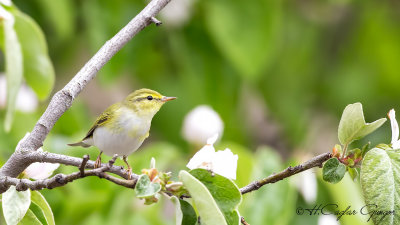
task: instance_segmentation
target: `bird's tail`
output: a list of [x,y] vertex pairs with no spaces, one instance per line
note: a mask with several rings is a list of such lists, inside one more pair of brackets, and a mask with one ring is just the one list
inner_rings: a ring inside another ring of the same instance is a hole
[[92,146],[88,144],[87,144],[82,141],[75,143],[71,143],[67,145],[72,146],[80,146],[86,148]]

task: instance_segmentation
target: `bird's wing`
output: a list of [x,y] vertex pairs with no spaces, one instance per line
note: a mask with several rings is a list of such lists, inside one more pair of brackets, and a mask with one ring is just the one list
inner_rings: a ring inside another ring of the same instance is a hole
[[103,126],[109,122],[113,119],[114,119],[115,112],[117,108],[118,108],[120,103],[116,103],[107,108],[97,119],[86,135],[82,140],[84,140],[92,137],[94,132],[97,127],[99,127]]

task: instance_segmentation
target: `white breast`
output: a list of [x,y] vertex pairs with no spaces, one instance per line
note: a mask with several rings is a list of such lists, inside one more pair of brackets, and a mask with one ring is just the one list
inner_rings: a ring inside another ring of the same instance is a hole
[[106,154],[112,156],[116,154],[123,156],[124,155],[129,155],[138,149],[141,145],[146,137],[146,134],[149,132],[151,120],[145,119],[138,116],[129,109],[125,108],[121,108],[122,112],[120,118],[116,121],[118,125],[112,128],[105,126],[96,128],[93,134],[93,138],[94,146],[98,147],[102,151]]

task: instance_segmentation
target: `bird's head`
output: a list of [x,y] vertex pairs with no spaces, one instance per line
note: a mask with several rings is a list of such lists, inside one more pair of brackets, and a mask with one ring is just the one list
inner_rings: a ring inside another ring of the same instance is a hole
[[168,101],[176,99],[176,97],[168,97],[164,96],[157,92],[149,89],[139,89],[128,95],[125,99],[123,103],[128,107],[134,110],[135,111],[140,115],[153,117],[159,110],[164,103]]

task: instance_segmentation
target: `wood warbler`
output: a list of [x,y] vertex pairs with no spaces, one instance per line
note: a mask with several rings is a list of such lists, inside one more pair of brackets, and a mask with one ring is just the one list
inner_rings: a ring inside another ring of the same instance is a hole
[[94,124],[83,139],[79,142],[67,145],[74,146],[81,146],[86,148],[92,146],[96,146],[100,151],[95,163],[95,168],[101,167],[101,155],[103,152],[110,156],[117,154],[122,157],[128,168],[129,178],[131,177],[131,168],[127,161],[127,156],[131,154],[141,146],[144,140],[148,137],[152,118],[159,110],[164,103],[171,100],[176,99],[176,97],[169,97],[163,96],[157,92],[149,89],[140,89],[128,95],[122,102],[116,103],[107,108],[96,120]]

